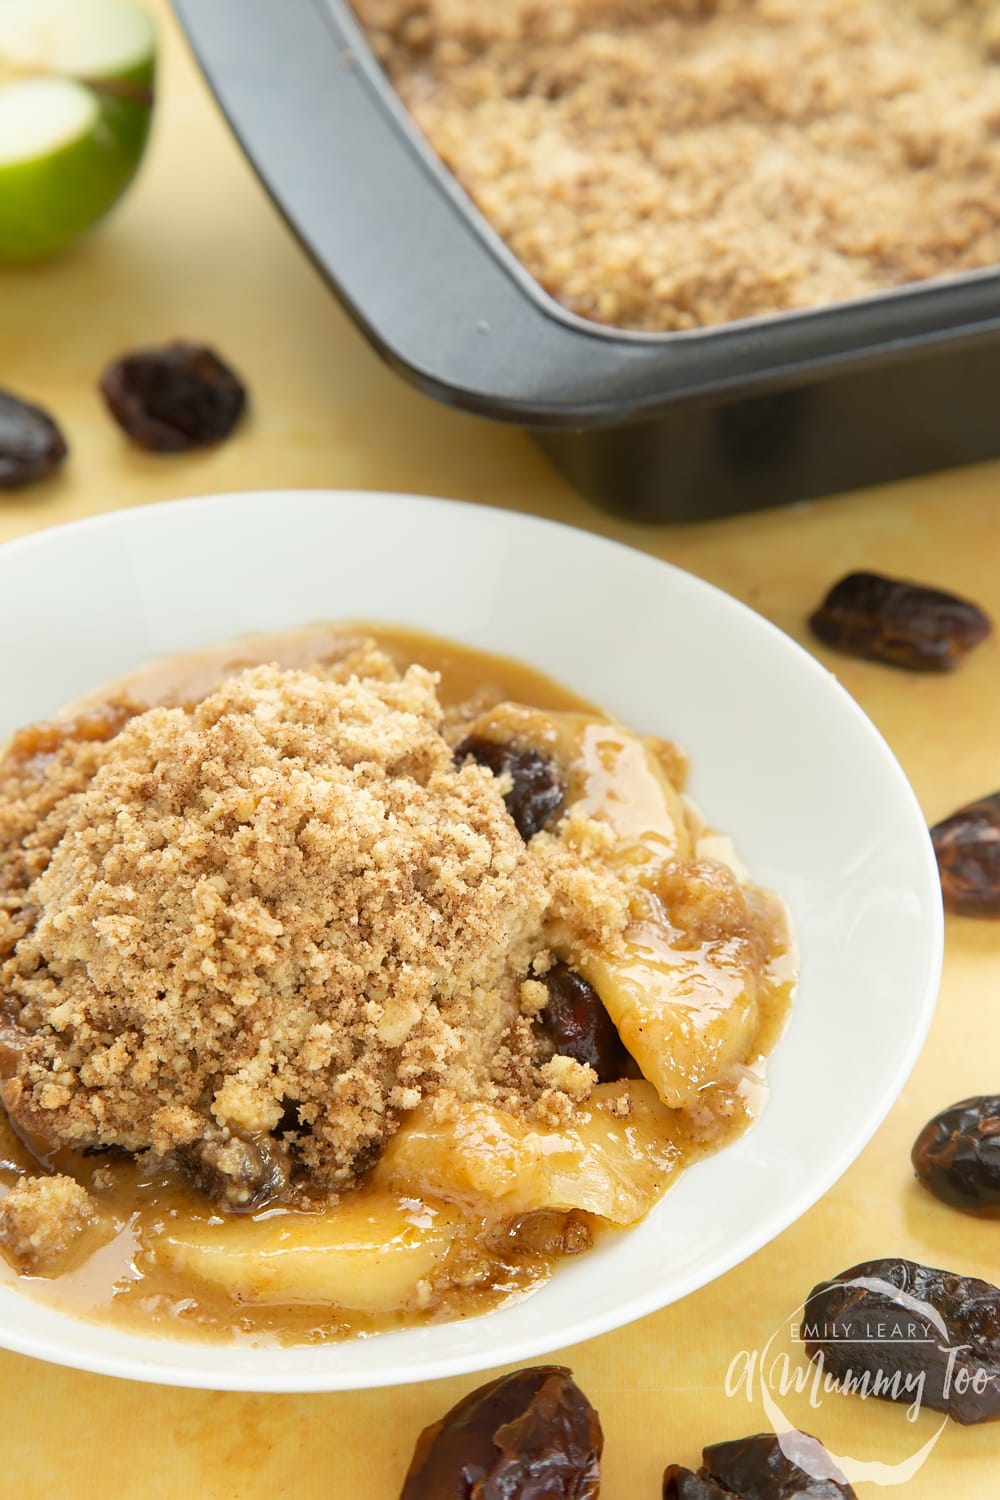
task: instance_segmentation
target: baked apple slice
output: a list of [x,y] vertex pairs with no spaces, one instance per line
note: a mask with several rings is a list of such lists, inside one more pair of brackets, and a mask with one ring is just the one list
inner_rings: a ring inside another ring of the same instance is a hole
[[168,1227],[150,1243],[150,1252],[158,1264],[217,1285],[239,1302],[259,1305],[302,1304],[333,1305],[365,1313],[392,1312],[416,1304],[419,1283],[431,1279],[443,1265],[462,1222],[462,1215],[444,1205],[433,1208],[388,1195],[366,1193],[344,1199],[334,1213],[289,1213],[183,1222]]
[[386,1190],[404,1194],[421,1194],[489,1211],[502,1220],[533,1212],[583,1210],[619,1226],[634,1223],[648,1212],[679,1168],[679,1152],[671,1138],[672,1117],[645,1079],[598,1085],[587,1103],[578,1107],[571,1121],[556,1129],[539,1128],[507,1112],[478,1102],[455,1105],[448,1118],[431,1104],[417,1108],[387,1147],[374,1178]]

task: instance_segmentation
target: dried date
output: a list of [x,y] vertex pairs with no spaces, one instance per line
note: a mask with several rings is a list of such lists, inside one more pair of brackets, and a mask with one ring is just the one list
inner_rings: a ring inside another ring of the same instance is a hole
[[529,748],[523,748],[479,735],[470,735],[461,741],[454,751],[455,764],[460,767],[468,757],[492,771],[496,778],[509,776],[513,785],[504,795],[505,804],[522,838],[527,842],[561,811],[565,796],[565,784],[557,766],[551,758]]
[[933,1195],[946,1204],[972,1212],[982,1212],[1000,1208],[1000,1096],[981,1096],[964,1100],[939,1113],[926,1124],[914,1143],[911,1159],[918,1178]]
[[803,1432],[788,1432],[779,1439],[774,1433],[759,1434],[706,1447],[703,1451],[703,1464],[697,1473],[673,1464],[666,1469],[663,1479],[663,1500],[856,1500],[854,1491],[837,1471],[827,1451],[818,1440]]
[[473,1391],[421,1434],[399,1500],[597,1500],[603,1437],[597,1413],[574,1382],[570,1370],[556,1366],[538,1366],[508,1374]]
[[821,641],[846,653],[917,671],[946,671],[955,668],[968,652],[991,633],[993,623],[977,605],[947,592],[870,572],[855,572],[839,580],[810,619],[811,628]]
[[671,1465],[664,1471],[662,1491],[663,1500],[733,1500],[732,1492],[727,1492],[701,1472],[696,1473],[687,1468],[677,1465]]
[[548,1002],[533,1024],[546,1058],[556,1054],[568,1056],[593,1068],[600,1082],[612,1082],[627,1076],[638,1076],[637,1066],[622,1042],[619,1033],[596,991],[584,977],[562,962],[556,962],[541,981],[548,989]]
[[101,376],[99,387],[111,414],[131,439],[148,450],[163,453],[180,452],[218,443],[229,435],[243,411],[246,398],[245,387],[234,371],[208,346],[179,341],[166,346],[129,353],[112,362]]
[[950,911],[972,915],[1000,915],[1000,791],[966,805],[931,828],[931,838],[938,864],[944,902]]
[[891,1400],[935,1408],[966,1425],[1000,1418],[1000,1287],[902,1259],[883,1259],[853,1267],[813,1289],[805,1305],[801,1330],[808,1354],[842,1382],[850,1377],[851,1389]]
[[0,489],[14,489],[42,480],[55,472],[66,458],[69,449],[61,429],[42,408],[22,400],[8,392],[0,390]]

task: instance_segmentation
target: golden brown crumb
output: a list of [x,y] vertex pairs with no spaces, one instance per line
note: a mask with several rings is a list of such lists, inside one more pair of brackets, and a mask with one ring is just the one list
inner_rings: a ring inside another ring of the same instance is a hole
[[920,279],[1000,262],[1000,9],[995,0],[505,0],[353,0],[400,95],[431,142],[529,271],[572,311],[622,328],[679,330],[849,298]]
[[[572,808],[564,820],[558,834],[543,831],[532,840],[532,850],[543,873],[550,897],[548,916],[550,931],[557,935],[561,950],[571,957],[591,948],[612,952],[629,919],[629,893],[622,881],[600,859],[613,844],[614,838],[607,826],[593,819],[580,817]],[[586,836],[580,837],[581,828],[587,829]]]
[[63,1174],[44,1177],[24,1177],[17,1182],[0,1204],[0,1247],[20,1271],[38,1275],[47,1275],[59,1270],[66,1253],[82,1233],[97,1221],[97,1213],[87,1191],[73,1179]]
[[623,1089],[621,1093],[612,1097],[605,1102],[605,1106],[611,1114],[618,1118],[626,1119],[632,1114],[632,1101],[627,1089]]
[[542,1075],[550,1087],[564,1094],[575,1103],[583,1102],[589,1097],[597,1081],[597,1075],[592,1067],[568,1056],[556,1054],[540,1068]]
[[522,984],[520,990],[520,1006],[522,1014],[529,1018],[539,1015],[548,1004],[549,996],[549,989],[538,980],[528,978]]
[[555,1130],[568,1123],[573,1113],[573,1104],[566,1094],[555,1088],[544,1089],[538,1099],[535,1108],[536,1117],[540,1124],[548,1129]]

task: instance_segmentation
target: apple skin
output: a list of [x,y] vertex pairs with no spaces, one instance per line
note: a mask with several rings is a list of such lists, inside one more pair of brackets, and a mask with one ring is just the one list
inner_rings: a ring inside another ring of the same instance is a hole
[[152,121],[155,62],[151,59],[111,80],[77,80],[93,92],[99,112],[93,131],[45,156],[0,168],[0,263],[30,262],[59,254],[107,214],[128,187],[142,160]]

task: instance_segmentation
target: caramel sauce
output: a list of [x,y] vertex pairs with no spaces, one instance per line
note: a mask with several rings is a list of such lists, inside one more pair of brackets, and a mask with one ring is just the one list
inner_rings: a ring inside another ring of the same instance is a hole
[[[255,1215],[222,1216],[175,1170],[149,1170],[123,1156],[80,1157],[63,1152],[49,1164],[89,1186],[96,1181],[102,1221],[56,1277],[19,1276],[0,1259],[0,1276],[47,1304],[83,1318],[99,1318],[138,1331],[190,1338],[292,1343],[364,1335],[407,1324],[464,1318],[531,1290],[562,1255],[585,1248],[596,1234],[616,1232],[588,1212],[517,1215],[497,1203],[444,1203],[429,1191],[418,1198],[393,1190],[391,1172],[376,1168],[369,1181],[341,1199],[357,1222],[387,1229],[386,1256],[410,1237],[437,1266],[435,1233],[458,1217],[460,1224],[440,1236],[449,1273],[436,1285],[434,1275],[397,1306],[345,1308],[310,1300],[308,1277],[300,1299],[273,1302],[268,1292],[265,1261],[238,1294],[189,1268],[225,1242],[229,1256],[260,1241],[274,1255],[295,1255],[297,1242],[314,1230],[317,1216],[274,1206]],[[173,705],[197,701],[229,674],[266,661],[293,669],[340,658],[364,637],[373,637],[401,670],[415,661],[440,674],[439,698],[458,724],[512,700],[526,734],[535,709],[561,718],[541,724],[546,737],[576,737],[570,791],[582,812],[606,821],[623,844],[617,856],[643,868],[684,849],[688,840],[683,802],[668,776],[684,764],[672,747],[637,740],[608,721],[592,722],[598,711],[580,697],[522,663],[413,631],[351,622],[254,636],[145,666],[69,705],[60,718],[93,725],[93,738],[116,732],[120,715],[107,704]],[[702,1087],[694,1107],[666,1112],[656,1100],[661,1140],[641,1139],[641,1113],[630,1122],[590,1110],[593,1125],[658,1174],[658,1197],[682,1167],[740,1133],[759,1111],[765,1095],[762,1064],[785,1019],[795,978],[791,946],[774,941],[776,926],[770,933],[774,955],[754,1001],[748,1060]],[[633,930],[644,983],[668,983],[676,1000],[678,965],[685,970],[693,1014],[704,1004],[709,1018],[741,983],[711,944],[680,953],[666,946],[656,923],[638,923]],[[0,1185],[9,1188],[34,1163],[4,1120],[0,1149]],[[26,754],[45,756],[56,744],[52,728],[14,738]],[[780,921],[777,902],[758,915],[763,926]],[[189,1261],[170,1260],[177,1243]],[[554,1132],[550,1152],[562,1149]]]
[[438,698],[447,709],[466,704],[485,707],[509,699],[548,710],[598,712],[589,702],[528,665],[500,655],[485,652],[423,632],[361,621],[349,621],[248,635],[221,645],[157,660],[101,686],[70,704],[62,716],[77,716],[120,699],[134,699],[148,706],[193,702],[207,695],[222,679],[250,666],[271,662],[287,669],[306,668],[317,663],[338,660],[364,639],[374,639],[401,671],[415,662],[441,675]]

